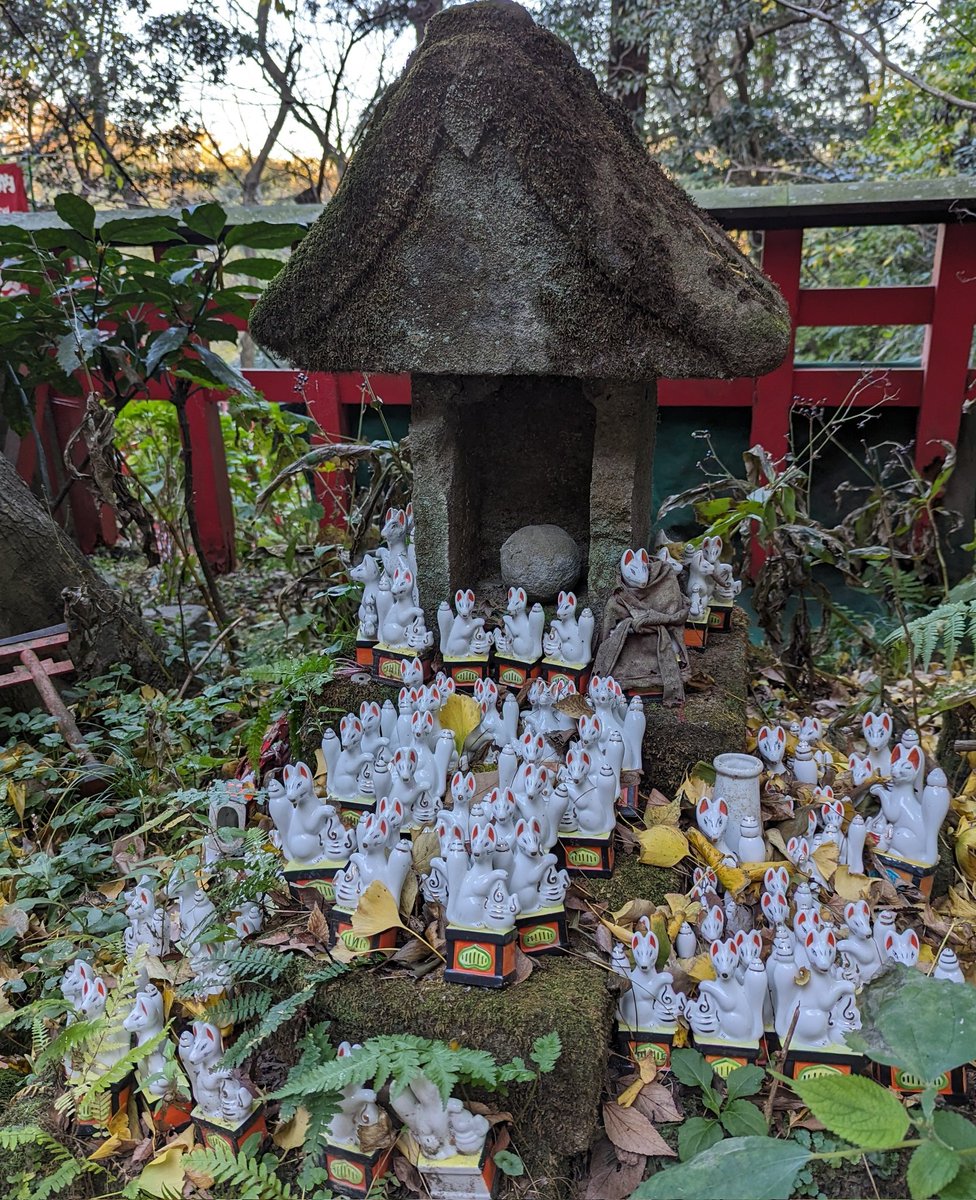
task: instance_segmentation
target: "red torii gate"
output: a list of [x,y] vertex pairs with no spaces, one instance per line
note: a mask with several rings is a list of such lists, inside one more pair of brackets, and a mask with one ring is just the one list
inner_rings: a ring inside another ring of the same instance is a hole
[[[974,393],[976,373],[968,366],[976,316],[976,184],[969,178],[877,184],[798,185],[709,190],[695,194],[696,201],[728,230],[763,232],[762,268],[780,286],[797,326],[923,325],[926,329],[920,366],[879,369],[873,373],[850,367],[803,367],[794,361],[793,348],[780,368],[757,379],[660,381],[658,401],[663,406],[751,410],[751,444],[760,443],[776,457],[786,451],[791,409],[797,399],[832,409],[850,401],[858,408],[879,404],[916,410],[916,463],[923,470],[942,454],[938,441],[957,443],[964,401]],[[932,278],[927,285],[853,288],[801,288],[800,283],[805,228],[911,224],[939,225]],[[216,394],[198,393],[188,411],[194,455],[198,522],[207,557],[219,572],[234,566],[233,511]],[[363,375],[311,373],[301,387],[310,413],[324,432],[312,442],[342,439],[353,431],[362,401]],[[37,425],[48,462],[55,462],[81,417],[80,402],[37,395]],[[84,488],[72,487],[69,493],[75,535],[86,552],[115,536],[111,517],[99,512]],[[295,402],[298,371],[260,370],[243,372],[270,403]],[[387,405],[407,406],[411,402],[408,376],[370,375],[371,386]],[[15,456],[21,476],[32,479],[39,464],[33,440],[25,438]],[[318,210],[289,205],[288,219],[313,220]]]

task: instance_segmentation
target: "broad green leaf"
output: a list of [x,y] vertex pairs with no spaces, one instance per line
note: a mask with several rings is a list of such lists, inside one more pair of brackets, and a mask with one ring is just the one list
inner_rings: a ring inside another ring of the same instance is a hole
[[495,1164],[502,1173],[510,1177],[520,1177],[525,1174],[524,1164],[520,1156],[509,1150],[496,1151],[493,1157]]
[[225,265],[224,270],[225,275],[240,275],[263,280],[270,280],[278,274],[284,265],[283,261],[267,258],[244,258]]
[[226,212],[222,206],[215,202],[209,202],[184,209],[182,213],[183,222],[193,232],[215,242],[219,239],[227,220]]
[[962,1162],[957,1154],[933,1141],[925,1141],[915,1149],[910,1160],[907,1172],[907,1182],[912,1200],[928,1200],[954,1179],[959,1172]]
[[943,1186],[939,1194],[941,1200],[972,1200],[976,1193],[976,1171],[965,1164],[957,1173],[950,1183]]
[[195,344],[194,349],[199,356],[199,363],[186,364],[174,373],[200,382],[206,385],[237,391],[247,396],[254,396],[254,390],[244,377],[209,348]]
[[789,1200],[798,1173],[810,1158],[810,1152],[794,1141],[755,1137],[725,1139],[687,1162],[657,1172],[636,1189],[630,1200],[703,1200],[707,1197],[720,1197],[724,1200]]
[[687,1086],[694,1086],[702,1088],[710,1085],[714,1072],[712,1067],[699,1052],[691,1049],[681,1048],[673,1052],[671,1058],[671,1069],[678,1079]]
[[730,1136],[765,1136],[768,1132],[768,1126],[762,1111],[747,1099],[736,1099],[723,1108],[720,1119],[723,1127]]
[[947,1110],[938,1110],[933,1117],[933,1123],[936,1135],[949,1146],[957,1150],[976,1149],[976,1126],[958,1112]]
[[93,239],[95,224],[95,210],[91,204],[80,196],[70,193],[63,193],[56,197],[54,203],[55,209],[58,215],[69,227],[82,235],[87,239]]
[[755,1095],[761,1087],[765,1077],[764,1071],[759,1067],[752,1065],[745,1065],[733,1069],[726,1078],[726,1087],[729,1100],[734,1100],[740,1097]]
[[179,223],[175,218],[163,215],[156,215],[143,218],[119,218],[104,222],[98,232],[100,240],[105,243],[115,242],[121,245],[147,245],[159,242],[183,241],[183,237],[179,230]]
[[976,1058],[976,989],[925,976],[910,968],[895,965],[865,988],[859,1003],[862,1025],[861,1031],[847,1035],[848,1043],[877,1062],[897,1066],[924,1081],[934,1080],[943,1073]]
[[829,1076],[792,1082],[791,1086],[815,1117],[833,1133],[859,1147],[869,1149],[883,1149],[902,1141],[910,1125],[907,1112],[894,1094],[864,1076]]
[[146,358],[146,375],[152,375],[160,365],[166,355],[182,346],[186,339],[187,333],[187,326],[173,326],[159,334],[152,342],[149,347]]
[[713,1118],[691,1117],[682,1124],[678,1131],[678,1154],[682,1162],[689,1160],[722,1140],[724,1135],[719,1121]]
[[227,248],[240,245],[256,249],[275,249],[287,247],[301,240],[307,231],[305,226],[295,223],[278,224],[261,220],[235,226],[229,230],[225,240]]

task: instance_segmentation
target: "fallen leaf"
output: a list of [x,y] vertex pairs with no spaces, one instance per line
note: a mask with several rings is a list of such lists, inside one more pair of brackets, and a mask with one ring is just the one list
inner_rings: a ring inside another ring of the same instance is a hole
[[660,867],[672,867],[688,855],[689,849],[688,839],[681,831],[669,825],[655,825],[650,828],[639,832],[636,837],[640,845],[639,862]]
[[427,1190],[425,1184],[416,1167],[405,1157],[399,1153],[394,1157],[393,1172],[398,1181],[412,1194],[418,1196],[424,1196]]
[[454,692],[440,710],[439,719],[442,729],[448,729],[453,733],[457,752],[461,754],[466,738],[479,726],[481,719],[480,707],[473,697]]
[[304,1107],[299,1107],[295,1113],[288,1121],[278,1124],[273,1134],[272,1139],[275,1145],[286,1150],[295,1149],[304,1145],[310,1114]]
[[661,1123],[674,1123],[683,1121],[684,1117],[682,1112],[677,1107],[672,1094],[667,1087],[657,1082],[653,1082],[645,1086],[636,1099],[635,1107],[652,1122]]
[[[181,1194],[187,1173],[183,1165],[182,1159],[186,1150],[192,1148],[193,1131],[192,1127],[172,1141],[150,1162],[144,1167],[137,1180],[139,1192],[165,1200]],[[185,1140],[188,1132],[191,1141]]]
[[852,901],[869,898],[871,894],[873,885],[880,883],[878,879],[872,879],[862,875],[852,874],[846,865],[838,864],[831,882],[835,893],[846,901]]
[[516,944],[515,951],[516,963],[515,978],[513,982],[517,984],[525,981],[533,972],[535,964],[532,958],[521,951]]
[[145,859],[146,853],[146,846],[145,841],[139,834],[129,834],[117,839],[113,844],[111,856],[116,867],[123,876],[131,874],[134,867]]
[[314,906],[310,913],[307,925],[307,930],[318,942],[327,947],[331,939],[331,934],[326,916],[320,908]]
[[380,880],[374,880],[360,897],[351,919],[353,930],[358,934],[369,936],[394,928],[405,927],[401,919],[395,899],[389,889]]
[[699,982],[706,980],[711,980],[716,978],[715,970],[711,958],[709,954],[704,953],[697,955],[686,969],[686,973],[693,979]]
[[823,878],[829,881],[833,878],[838,866],[839,850],[836,844],[832,842],[826,842],[812,852],[811,856]]
[[661,825],[677,828],[680,820],[681,804],[680,800],[676,799],[670,802],[662,798],[663,803],[653,805],[649,803],[645,809],[644,816],[644,824],[646,828],[652,828]]
[[603,1106],[604,1127],[610,1141],[618,1148],[633,1153],[651,1156],[674,1157],[677,1153],[664,1140],[651,1123],[642,1113],[632,1108],[623,1108],[615,1102],[605,1102]]
[[88,1157],[88,1161],[100,1161],[113,1156],[119,1151],[123,1144],[123,1139],[117,1136],[110,1136],[97,1147]]
[[116,898],[125,886],[125,880],[115,880],[114,882],[99,886],[96,890],[108,899],[112,900]]
[[601,1138],[592,1151],[590,1162],[590,1173],[584,1196],[586,1200],[624,1200],[632,1194],[642,1180],[644,1169],[644,1162],[632,1165],[625,1165],[620,1162],[613,1146],[607,1138]]
[[633,1081],[616,1097],[616,1103],[623,1108],[629,1108],[635,1101],[644,1087],[644,1081],[638,1077]]

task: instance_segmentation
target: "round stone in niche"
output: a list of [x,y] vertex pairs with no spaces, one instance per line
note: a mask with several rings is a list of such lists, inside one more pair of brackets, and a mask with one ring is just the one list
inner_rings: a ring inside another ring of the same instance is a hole
[[567,531],[556,525],[543,524],[525,526],[514,532],[501,547],[500,558],[501,575],[506,586],[523,586],[530,601],[552,602],[560,592],[574,588],[579,580],[583,556],[579,546]]

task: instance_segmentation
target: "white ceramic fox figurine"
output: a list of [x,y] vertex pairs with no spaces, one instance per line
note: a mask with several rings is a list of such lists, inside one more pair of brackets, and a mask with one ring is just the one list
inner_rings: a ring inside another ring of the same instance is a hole
[[545,635],[543,645],[546,656],[555,661],[570,665],[585,666],[592,660],[592,642],[595,626],[595,619],[591,610],[586,607],[576,618],[577,600],[573,592],[560,592],[557,599],[557,614],[551,623],[549,632]]
[[673,975],[667,971],[659,971],[656,965],[659,953],[659,944],[647,918],[641,917],[632,935],[631,946],[634,961],[632,966],[626,952],[618,942],[614,944],[611,957],[611,967],[618,974],[630,982],[630,989],[621,995],[617,1008],[617,1019],[621,1028],[630,1030],[674,1028],[677,1020],[677,1009],[673,989]]
[[711,798],[703,796],[696,807],[696,821],[699,829],[723,855],[727,865],[735,865],[737,859],[729,847],[725,837],[729,819],[728,807],[724,799],[720,797]]
[[352,714],[348,714],[341,719],[339,736],[331,729],[324,730],[321,742],[322,753],[326,763],[328,792],[331,797],[346,800],[361,796],[361,776],[365,766],[373,764],[374,756],[363,746],[364,734],[363,727],[358,717]]
[[543,650],[542,643],[545,626],[545,617],[543,607],[536,602],[528,611],[526,591],[520,587],[509,587],[507,597],[507,609],[502,618],[503,627],[495,631],[494,638],[498,653],[527,662],[534,662],[541,658]]
[[870,910],[865,900],[849,902],[845,907],[845,921],[848,931],[847,936],[839,941],[837,948],[846,958],[849,978],[859,985],[869,982],[883,970],[884,962],[878,945],[873,936]]
[[452,613],[450,606],[445,600],[440,604],[437,615],[440,634],[440,649],[444,659],[459,659],[486,654],[490,640],[486,632],[484,618],[473,616],[476,600],[475,593],[470,589],[459,589],[454,596],[456,613]]
[[359,564],[350,569],[349,574],[351,579],[364,586],[358,614],[359,627],[357,636],[360,640],[371,641],[376,640],[378,618],[377,597],[382,571],[381,563],[377,557],[371,554],[366,554]]
[[772,726],[764,725],[759,728],[757,739],[757,747],[767,772],[772,775],[780,775],[785,774],[786,768],[783,761],[786,748],[786,733],[782,726]]
[[862,730],[868,746],[867,759],[873,773],[878,774],[882,777],[888,777],[890,773],[891,757],[890,743],[893,732],[893,724],[890,714],[886,712],[877,713],[867,712],[862,719]]
[[404,562],[394,570],[392,576],[385,574],[379,582],[376,599],[377,607],[379,641],[388,647],[403,650],[417,648],[409,646],[408,639],[417,622],[423,623],[423,611],[415,599],[415,578]]

